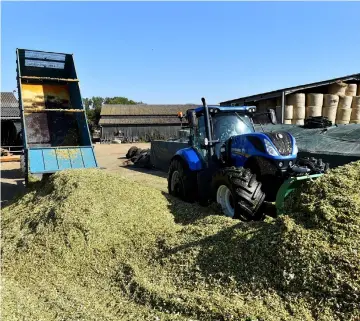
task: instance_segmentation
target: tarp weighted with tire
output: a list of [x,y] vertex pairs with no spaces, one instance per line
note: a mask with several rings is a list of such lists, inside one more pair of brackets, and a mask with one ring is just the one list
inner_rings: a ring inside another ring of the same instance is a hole
[[[262,125],[264,131],[287,131],[295,137],[299,150],[298,157],[310,157],[321,158],[324,162],[328,162],[332,168],[350,163],[350,162],[360,160],[360,125],[357,124],[341,125],[325,128],[320,128],[310,129],[297,126],[280,125]],[[256,131],[261,131],[260,126],[256,126]]]

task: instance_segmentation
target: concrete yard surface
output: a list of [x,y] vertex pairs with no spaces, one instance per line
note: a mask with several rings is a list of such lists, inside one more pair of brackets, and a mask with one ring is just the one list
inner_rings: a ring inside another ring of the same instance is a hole
[[[130,165],[126,165],[126,160],[125,155],[131,146],[137,146],[138,148],[145,149],[150,148],[150,143],[136,143],[132,144],[95,144],[94,148],[98,165],[101,168],[112,173],[118,174],[132,181],[154,187],[162,191],[167,191],[167,174],[160,171],[137,168]],[[1,163],[1,204],[3,206],[17,195],[25,190],[23,173],[20,170],[20,162],[8,162],[6,163]]]

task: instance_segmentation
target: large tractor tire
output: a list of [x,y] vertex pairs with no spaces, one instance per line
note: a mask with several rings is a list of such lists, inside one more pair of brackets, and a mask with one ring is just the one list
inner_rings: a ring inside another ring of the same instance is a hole
[[196,173],[192,172],[185,163],[185,162],[179,159],[174,159],[171,163],[169,168],[168,177],[168,190],[169,194],[178,197],[184,201],[189,202],[193,202],[196,200],[197,190],[197,184]]
[[236,219],[240,219],[246,221],[259,220],[263,217],[263,213],[259,210],[265,198],[265,194],[261,188],[262,184],[256,179],[256,175],[251,173],[250,169],[231,167],[233,168],[225,168],[220,170],[214,175],[212,183],[213,193],[215,200],[222,208],[225,215]]
[[127,159],[130,159],[135,156],[138,151],[139,148],[135,146],[134,146],[130,147],[130,148],[127,153],[126,156]]

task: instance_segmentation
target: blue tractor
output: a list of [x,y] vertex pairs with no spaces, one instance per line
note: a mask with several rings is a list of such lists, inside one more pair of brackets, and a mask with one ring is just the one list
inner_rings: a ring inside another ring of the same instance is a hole
[[[197,201],[201,204],[208,204],[214,200],[218,203],[226,216],[247,220],[257,220],[262,218],[265,212],[272,208],[279,214],[283,209],[283,201],[288,194],[306,180],[315,178],[323,174],[329,166],[320,160],[310,159],[297,159],[298,150],[295,139],[292,135],[286,132],[255,132],[253,117],[257,115],[255,106],[233,106],[229,107],[213,106],[207,106],[204,98],[202,98],[203,106],[186,111],[186,117],[190,128],[189,147],[178,150],[171,160],[168,172],[168,190],[170,194],[189,202]],[[276,119],[274,110],[269,110],[266,114],[275,125]]]

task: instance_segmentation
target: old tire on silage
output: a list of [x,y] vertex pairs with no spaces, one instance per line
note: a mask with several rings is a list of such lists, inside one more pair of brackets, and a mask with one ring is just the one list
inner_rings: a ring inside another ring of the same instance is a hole
[[132,146],[128,151],[126,155],[127,160],[128,159],[131,159],[136,154],[138,150],[138,147],[134,146]]
[[234,212],[233,218],[239,219],[247,221],[254,220],[258,220],[263,217],[263,213],[259,210],[265,198],[265,194],[261,188],[262,184],[256,179],[256,175],[251,173],[250,169],[231,167],[233,168],[225,168],[218,171],[214,176],[212,182],[212,189],[215,200],[217,200],[217,194],[220,187],[225,186],[230,190],[231,194]]
[[[169,168],[168,177],[168,190],[169,194],[178,197],[184,201],[189,202],[194,202],[196,198],[197,193],[197,182],[196,173],[192,172],[185,163],[185,162],[179,159],[174,159],[171,163]],[[177,182],[174,182],[175,178],[176,174],[178,178]]]

